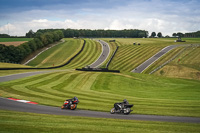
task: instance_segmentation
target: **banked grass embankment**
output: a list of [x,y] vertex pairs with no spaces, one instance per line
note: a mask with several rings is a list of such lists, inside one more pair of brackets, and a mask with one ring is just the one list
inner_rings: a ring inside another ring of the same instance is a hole
[[33,101],[44,105],[61,106],[66,98],[70,98],[76,96],[79,98],[80,102],[78,106],[79,109],[93,110],[104,111],[108,112],[113,106],[114,102],[119,102],[126,98],[131,103],[135,105],[133,108],[134,109],[133,113],[142,114],[166,115],[183,116],[189,116],[200,117],[200,95],[199,91],[200,83],[196,81],[162,78],[149,75],[132,74],[128,73],[127,74],[101,73],[88,72],[76,71],[72,70],[65,72],[57,72],[39,75],[13,81],[2,83],[0,85],[0,92],[1,96],[6,97],[10,97]]
[[142,72],[148,74],[152,71],[166,62],[170,60],[180,52],[181,52],[186,48],[184,47],[178,47],[176,48],[175,48],[171,50],[167,53],[161,57],[161,58],[156,61],[146,69]]
[[[60,65],[64,63],[62,62],[66,62],[68,61],[82,48],[83,40],[75,39],[68,39],[67,44],[63,44],[62,46],[54,46],[56,47],[51,49],[47,51],[46,51],[33,61],[34,62],[36,62],[38,68],[39,67],[44,67],[48,65],[50,66],[58,64]],[[85,43],[84,47],[78,55],[65,66],[62,67],[71,69],[84,67],[94,62],[99,56],[102,50],[101,47],[101,45],[97,42],[93,40],[87,39],[85,39]]]
[[83,42],[83,40],[77,39],[65,39],[66,42],[60,44],[50,49],[49,49],[41,54],[35,59],[32,61],[28,63],[28,65],[38,67],[49,67],[62,65],[63,63],[67,62],[72,55],[81,49]]
[[120,46],[117,53],[116,54],[110,64],[109,69],[116,69],[121,71],[125,71],[128,72],[132,70],[151,57],[156,53],[162,49],[164,47],[160,46],[161,47],[155,46],[138,46],[126,45],[124,46]]
[[97,42],[93,40],[88,39],[84,39],[86,40],[86,44],[85,47],[81,53],[66,66],[63,68],[81,68],[91,64],[98,59],[102,51],[102,49],[101,44],[100,44]]
[[71,56],[69,59],[70,60],[66,60],[68,61],[61,64],[62,65],[54,66],[54,65],[51,67],[42,67],[38,68],[32,67],[34,68],[27,68],[29,67],[25,68],[27,67],[21,68],[23,67],[19,67],[9,68],[11,67],[5,68],[7,67],[3,68],[0,68],[0,70],[12,70],[27,69],[27,70],[30,69],[28,70],[33,69],[39,69],[37,70],[42,69],[51,69],[60,68],[67,65],[75,58],[82,52],[85,46],[86,41],[84,39],[84,42],[80,49],[77,53],[75,53],[72,55]]
[[193,46],[189,48],[188,48],[181,54],[177,57],[171,62],[155,73],[155,75],[160,75],[170,77],[180,78],[195,79],[200,80],[200,46]]
[[[112,39],[106,38],[108,39],[102,39],[105,41],[109,42],[109,43],[111,48],[111,54],[116,48],[114,47],[119,46],[119,49],[117,53],[114,57],[110,64],[109,69],[116,69],[122,71],[127,71],[127,72],[132,70],[148,59],[152,56],[156,54],[158,51],[165,47],[170,45],[181,44],[185,44],[186,42],[180,42],[176,43],[173,41],[177,38],[117,38],[116,37],[115,42],[110,42],[109,41],[109,40],[113,40],[113,37]],[[187,42],[187,44],[196,44],[200,43],[200,40],[197,38],[184,38]],[[150,70],[157,66],[157,62],[153,64],[153,67],[150,66],[150,69],[149,69],[144,72],[152,71]],[[132,45],[135,41],[136,45]],[[171,54],[168,54],[168,56],[171,56]],[[137,45],[139,43],[142,45]],[[174,54],[173,52],[170,53]]]

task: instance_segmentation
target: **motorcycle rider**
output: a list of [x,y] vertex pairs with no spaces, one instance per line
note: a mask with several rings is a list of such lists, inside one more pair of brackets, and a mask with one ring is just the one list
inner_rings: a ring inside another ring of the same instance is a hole
[[70,106],[74,100],[75,101],[79,99],[75,96],[74,98],[70,99],[66,99],[64,103],[67,103],[65,102],[69,101]]
[[125,99],[124,98],[123,102],[119,103],[115,103],[114,106],[116,110],[119,110],[124,108],[124,106],[129,104],[129,102]]

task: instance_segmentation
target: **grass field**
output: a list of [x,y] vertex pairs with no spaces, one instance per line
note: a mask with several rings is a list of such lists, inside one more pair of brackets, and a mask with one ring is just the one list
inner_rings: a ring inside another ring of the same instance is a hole
[[155,75],[160,75],[170,77],[182,78],[193,79],[200,80],[200,46],[195,46],[188,48],[181,54],[171,62],[155,73]]
[[[165,46],[179,44],[199,44],[200,42],[200,38],[183,38],[181,39],[187,41],[185,42],[175,42],[173,41],[178,39],[176,38],[115,38],[116,42],[119,46],[128,45],[133,45],[134,41],[136,44],[140,43],[141,45],[142,47],[142,45],[159,46]],[[113,40],[113,38],[104,38],[106,39],[102,39],[105,40]]]
[[100,44],[97,42],[93,40],[88,39],[84,39],[86,40],[86,44],[85,47],[81,53],[66,66],[62,67],[64,68],[68,68],[67,69],[71,68],[75,69],[73,68],[81,68],[91,64],[95,61],[97,60],[100,55],[102,51],[101,44]]
[[164,47],[158,46],[138,46],[126,45],[124,46],[120,46],[109,67],[109,69],[114,69],[122,71],[129,72],[138,66],[152,56],[163,48]]
[[[117,38],[115,42],[110,42],[108,41],[113,39],[114,38],[110,39],[108,38],[103,40],[109,42],[112,52],[118,45],[119,47],[118,51],[111,62],[109,66],[109,69],[116,69],[121,71],[122,72],[129,72],[138,66],[149,58],[154,55],[160,50],[165,47],[169,45],[180,44],[200,44],[200,38],[184,38],[182,39],[187,41],[186,42],[182,42],[176,43],[173,41],[177,38]],[[184,49],[184,47],[180,47],[172,50],[160,59],[153,64],[143,72],[147,74],[165,62],[169,60],[179,52]],[[190,69],[194,65],[196,69],[200,68],[198,64],[200,63],[199,56],[196,55],[200,52],[199,51],[197,52],[190,52],[192,57],[196,56],[195,57],[196,61],[196,65],[192,64],[190,65]],[[191,73],[184,77],[191,79],[195,77],[194,79],[199,79],[198,76],[187,76]],[[141,45],[133,45],[134,41],[136,44],[140,43]],[[165,73],[167,73],[172,70],[170,68],[170,70]],[[167,74],[166,74],[162,76],[167,76]],[[193,70],[187,70],[189,71],[193,71]],[[183,65],[184,67],[187,65]],[[179,76],[175,76],[173,77],[177,77]],[[159,75],[158,72],[157,75]]]
[[[41,54],[35,59],[29,63],[27,64],[31,66],[42,67],[57,66],[62,64],[65,62],[66,62],[77,53],[79,52],[83,45],[83,40],[77,39],[65,39],[66,41],[65,43],[58,45],[46,51]],[[85,47],[81,53],[76,58],[71,61],[72,62],[63,68],[71,68],[84,67],[93,63],[100,55],[102,48],[101,50],[101,45],[95,41],[89,39],[85,39],[86,41]]]
[[0,63],[0,68],[26,68],[31,66],[22,65],[20,64],[6,63]]
[[[168,45],[174,44],[174,38],[166,39],[167,38],[139,39],[124,39],[116,39],[116,42],[109,43],[111,48],[111,55],[117,46],[121,46],[120,47],[109,68],[121,70],[121,73],[100,73],[76,71],[73,68],[82,67],[91,64],[98,58],[101,52],[101,45],[93,40],[86,39],[86,45],[82,53],[78,56],[68,65],[62,68],[67,70],[63,71],[43,74],[7,82],[0,83],[0,97],[10,97],[33,101],[41,104],[53,106],[61,106],[66,98],[78,97],[80,101],[78,105],[79,109],[103,111],[109,112],[115,102],[119,102],[126,98],[129,102],[134,104],[132,113],[137,114],[165,115],[174,116],[185,116],[200,117],[200,82],[197,80],[191,80],[198,76],[199,68],[199,48],[190,48],[185,51],[171,63],[160,70],[153,75],[129,73],[133,68],[160,49]],[[199,124],[179,123],[174,123],[146,121],[136,121],[113,119],[78,117],[67,116],[47,115],[0,110],[0,126],[2,132],[146,132],[176,132],[181,133],[196,132],[200,132]],[[146,71],[147,72],[155,68],[179,52],[183,48],[178,48],[173,50]],[[0,76],[29,71],[36,71],[34,70],[13,70],[9,71],[0,71]],[[200,39],[184,39],[189,43],[199,43]],[[80,48],[81,42],[74,42],[76,45],[68,45],[68,49],[75,47]],[[53,57],[52,53],[59,49],[59,47],[44,55]],[[73,56],[77,51],[72,51],[70,49],[67,57]],[[140,46],[133,46],[132,42],[141,42]],[[177,77],[175,78],[166,78],[161,76]],[[177,78],[185,78],[192,77],[189,79],[178,79]],[[57,45],[62,47],[64,51],[64,45]],[[40,60],[37,65],[42,65]],[[110,39],[104,39],[106,42]],[[64,62],[69,58],[65,58]],[[176,61],[180,58],[180,62]],[[63,61],[57,61],[60,63]],[[11,64],[5,64],[8,66]],[[194,72],[192,76],[191,72]]]
[[66,62],[76,53],[80,50],[83,44],[83,40],[77,39],[65,39],[66,42],[62,43],[57,45],[52,48],[49,49],[42,53],[33,60],[26,65],[28,65],[38,67],[48,67],[57,66],[62,64]]
[[173,49],[164,55],[159,59],[156,61],[143,72],[144,73],[148,74],[155,69],[171,59],[175,56],[180,53],[180,55],[183,50],[184,52],[185,47],[178,47],[174,49]]
[[199,90],[200,84],[198,81],[173,79],[163,78],[153,76],[149,76],[137,74],[133,74],[127,73],[128,74],[102,73],[86,72],[70,70],[65,72],[57,72],[39,75],[22,79],[17,80],[3,83],[0,83],[0,92],[1,96],[6,97],[10,97],[33,101],[42,104],[54,106],[61,106],[64,100],[72,97],[77,96],[81,102],[78,106],[79,109],[93,110],[104,111],[108,112],[113,106],[114,102],[119,102],[126,98],[131,103],[135,104],[133,113],[142,114],[166,115],[185,116],[189,116],[200,117],[200,94]]
[[33,39],[34,38],[0,38],[0,42],[10,42],[23,41],[29,41]]
[[17,133],[18,132],[23,133],[42,132],[52,132],[50,133],[57,132],[67,132],[74,133],[72,132],[91,133],[97,132],[108,133],[124,132],[153,133],[175,133],[173,132],[180,133],[199,133],[200,129],[200,128],[199,124],[176,123],[162,122],[135,121],[131,120],[121,120],[101,118],[78,117],[72,116],[65,116],[51,115],[41,114],[27,113],[8,111],[0,110],[0,122],[1,132],[13,132]]

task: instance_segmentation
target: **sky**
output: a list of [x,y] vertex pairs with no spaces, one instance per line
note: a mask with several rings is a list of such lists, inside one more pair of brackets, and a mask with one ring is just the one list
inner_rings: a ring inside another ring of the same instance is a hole
[[35,32],[39,29],[53,29],[60,28],[65,29],[69,28],[74,29],[112,29],[116,30],[131,29],[137,29],[149,31],[149,35],[152,32],[160,32],[165,36],[167,35],[172,36],[173,33],[181,32],[183,33],[190,32],[194,32],[200,30],[200,0],[0,0],[0,34],[8,34],[14,36],[24,36],[29,30],[33,30]]

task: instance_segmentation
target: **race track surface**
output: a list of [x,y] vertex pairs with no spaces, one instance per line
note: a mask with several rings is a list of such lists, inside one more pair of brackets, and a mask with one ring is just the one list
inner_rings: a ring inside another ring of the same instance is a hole
[[100,43],[102,47],[102,52],[98,59],[92,64],[88,66],[90,66],[90,68],[97,68],[107,59],[110,52],[110,48],[108,44],[108,43],[105,42],[101,40],[95,40]]
[[0,82],[4,82],[18,79],[26,77],[33,76],[39,74],[51,72],[60,71],[64,71],[62,70],[49,70],[45,71],[41,71],[31,72],[16,74],[4,76],[0,76]]
[[4,76],[0,76],[0,82],[4,82],[13,80],[22,78],[35,75],[43,73],[46,73],[48,71],[40,71],[36,72],[31,72],[16,74]]
[[22,112],[26,112],[44,114],[62,115],[75,116],[91,117],[102,118],[110,118],[117,119],[136,120],[154,121],[173,122],[177,122],[196,123],[200,123],[200,118],[186,117],[165,116],[147,115],[141,115],[131,114],[127,115],[119,114],[110,114],[108,110],[108,112],[102,112],[92,111],[82,110],[76,109],[78,110],[72,110],[62,109],[58,107],[55,107],[40,105],[31,104],[27,103],[23,103],[15,101],[10,100],[5,98],[0,98],[0,109],[3,110],[9,110]]
[[152,64],[157,60],[163,56],[165,54],[171,50],[177,47],[184,46],[189,46],[192,44],[185,44],[181,45],[171,45],[164,48],[153,56],[147,60],[137,67],[130,72],[137,73],[141,73]]

